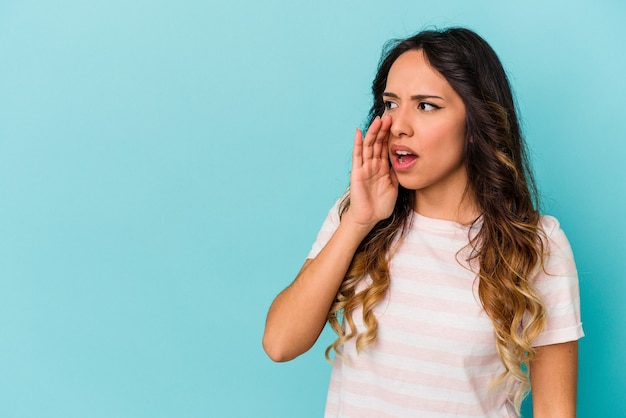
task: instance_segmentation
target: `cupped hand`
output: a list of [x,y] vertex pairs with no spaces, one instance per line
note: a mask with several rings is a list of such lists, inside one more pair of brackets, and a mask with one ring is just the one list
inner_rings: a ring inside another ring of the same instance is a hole
[[352,169],[350,179],[350,207],[347,213],[352,221],[360,225],[372,227],[379,221],[387,218],[392,214],[398,194],[398,181],[394,171],[389,166],[388,145],[391,123],[391,116],[383,116],[383,118],[376,117],[368,129],[364,139],[361,131],[357,129],[354,140],[354,146],[352,160]]

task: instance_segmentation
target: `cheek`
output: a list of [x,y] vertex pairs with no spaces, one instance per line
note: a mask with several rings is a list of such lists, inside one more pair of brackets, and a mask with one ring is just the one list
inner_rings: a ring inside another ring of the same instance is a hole
[[448,147],[464,146],[466,134],[465,133],[465,128],[464,124],[439,123],[428,127],[422,126],[420,130],[424,137],[430,138],[431,143],[443,145],[444,144]]
[[457,148],[464,149],[466,140],[466,127],[465,118],[457,120],[455,123],[448,124],[448,126],[442,126],[442,136],[445,136],[449,142],[450,146]]
[[434,130],[429,133],[429,139],[428,144],[425,144],[431,151],[436,153],[441,160],[450,162],[462,159],[465,151],[465,143],[466,141],[464,128],[454,127],[452,130],[450,126],[448,126],[443,129]]

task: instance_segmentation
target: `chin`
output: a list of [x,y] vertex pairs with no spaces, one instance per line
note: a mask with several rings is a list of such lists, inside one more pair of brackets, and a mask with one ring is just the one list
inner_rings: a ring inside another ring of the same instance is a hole
[[398,179],[398,181],[399,185],[403,187],[405,189],[412,191],[416,191],[422,189],[427,186],[422,183],[414,181],[410,181],[409,179],[405,179],[405,182],[400,179]]

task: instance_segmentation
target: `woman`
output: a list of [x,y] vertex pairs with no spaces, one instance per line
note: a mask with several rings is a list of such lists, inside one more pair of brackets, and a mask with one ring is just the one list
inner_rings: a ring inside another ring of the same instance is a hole
[[277,296],[269,310],[263,342],[266,352],[275,361],[288,361],[311,348],[328,320],[339,336],[330,348],[336,351],[326,410],[326,416],[518,417],[522,400],[532,386],[535,417],[575,417],[577,369],[577,340],[583,336],[580,318],[577,275],[570,246],[556,219],[538,213],[536,194],[508,80],[497,55],[485,41],[469,29],[453,28],[441,31],[426,31],[394,44],[382,58],[373,86],[374,101],[365,138],[356,130],[349,190],[330,212],[309,255],[295,281]]

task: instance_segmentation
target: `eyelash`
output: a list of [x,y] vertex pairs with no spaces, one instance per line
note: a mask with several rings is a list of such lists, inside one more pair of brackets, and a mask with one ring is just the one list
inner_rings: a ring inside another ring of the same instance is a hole
[[[420,110],[428,112],[434,110],[441,109],[441,107],[429,102],[419,102],[418,107]],[[397,104],[391,101],[383,101],[383,105],[385,110],[390,110],[392,109],[391,105],[396,105],[397,107]],[[430,109],[428,108],[424,108],[426,107],[430,107]]]
[[[421,102],[418,104],[418,108],[420,108],[420,110],[429,111],[440,109],[440,107],[431,103],[427,102]],[[424,109],[424,106],[430,106],[431,108],[430,110],[426,109]]]
[[383,105],[385,110],[390,110],[392,105],[396,104],[395,103],[391,101],[383,101]]

